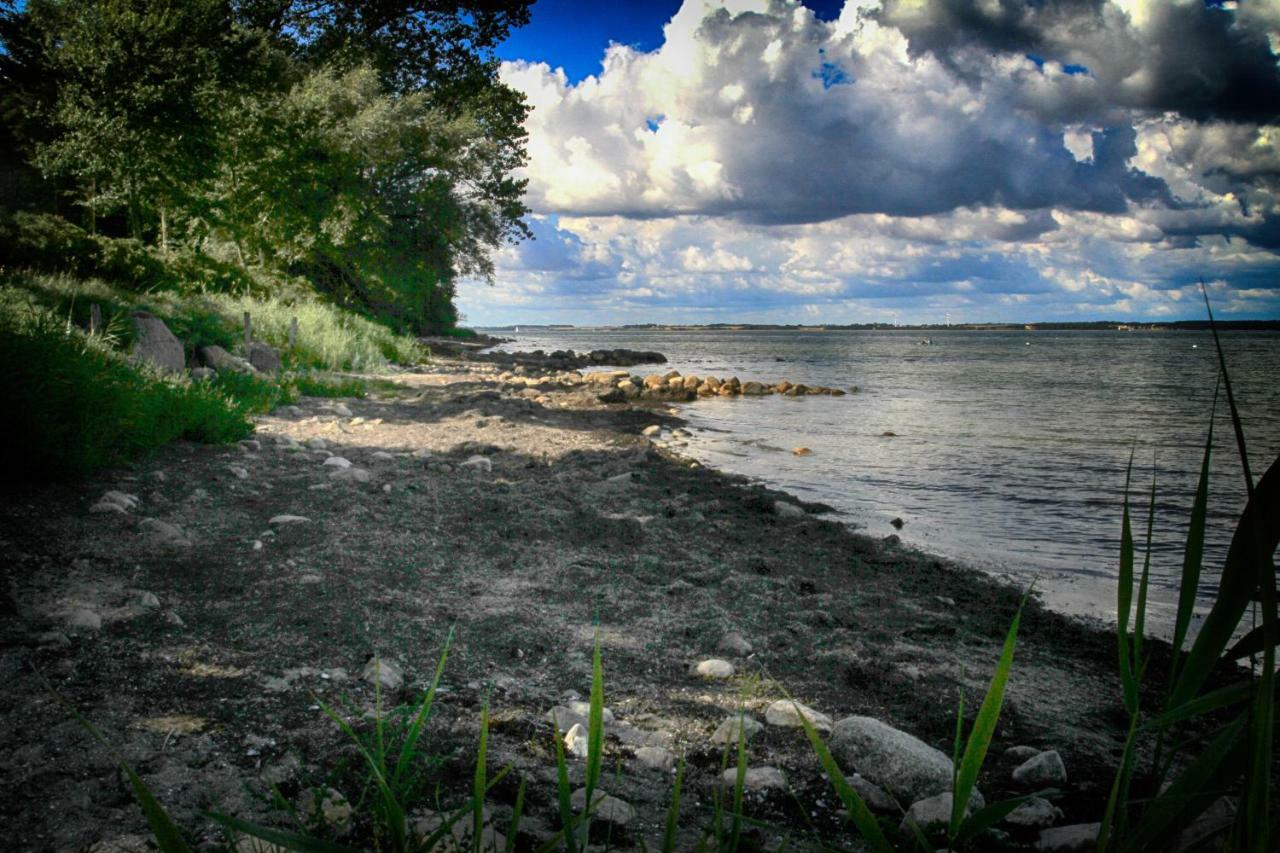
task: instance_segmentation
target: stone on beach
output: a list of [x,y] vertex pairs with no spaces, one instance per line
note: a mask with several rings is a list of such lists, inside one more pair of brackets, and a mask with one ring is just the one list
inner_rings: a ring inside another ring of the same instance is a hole
[[741,731],[746,741],[763,729],[763,725],[751,716],[745,713],[731,716],[725,719],[711,736],[711,741],[716,744],[737,743]]
[[1046,799],[1038,797],[1032,797],[1009,813],[1002,821],[1007,825],[1022,829],[1040,829],[1050,827],[1064,816],[1062,810]]
[[154,518],[144,518],[139,524],[139,528],[150,540],[159,544],[184,547],[192,544],[186,533],[177,525]]
[[693,667],[694,674],[709,679],[726,679],[733,676],[736,670],[733,664],[722,659],[713,659],[702,660]]
[[752,644],[748,641],[738,632],[731,632],[724,635],[717,645],[717,651],[743,656],[749,655],[753,649]]
[[1101,826],[1098,822],[1087,824],[1076,824],[1042,830],[1037,840],[1035,850],[1041,853],[1085,853],[1094,849]]
[[145,311],[135,311],[130,316],[134,334],[135,343],[130,357],[133,361],[145,363],[169,373],[179,373],[185,368],[185,354],[182,344],[161,319]]
[[[770,766],[759,766],[745,769],[743,785],[745,791],[762,791],[771,789],[786,790],[787,786],[786,776],[778,768]],[[737,773],[737,767],[730,767],[722,772],[721,777],[722,784],[731,787],[736,785]]]
[[801,446],[793,449],[792,453],[796,456],[807,456],[812,454],[812,450],[810,448]]
[[[1004,758],[1011,760],[1016,761],[1020,764],[1042,752],[1042,749],[1027,745],[1016,745],[1006,749],[1003,754]],[[954,607],[955,604],[953,600],[948,606]]]
[[588,726],[589,722],[585,714],[581,714],[564,705],[557,705],[548,712],[547,718],[555,727],[558,732],[563,735],[576,725]]
[[830,717],[791,699],[782,699],[774,702],[767,708],[765,716],[766,722],[774,726],[801,728],[802,724],[801,716],[808,721],[814,729],[824,732],[831,732],[834,723]]
[[858,772],[902,800],[913,802],[949,790],[952,782],[953,766],[951,759],[939,750],[908,734],[871,717],[851,716],[834,723],[829,746],[831,753],[843,769]]
[[661,426],[657,425],[651,425],[644,428],[641,432],[642,435],[646,437],[652,437],[658,435],[661,431]]
[[1067,780],[1066,768],[1060,754],[1055,749],[1039,753],[1013,770],[1012,777],[1015,782],[1030,787],[1052,786],[1065,784]]
[[483,472],[492,472],[492,462],[488,457],[481,455],[473,455],[459,465],[460,468]]
[[804,510],[800,507],[790,502],[778,500],[773,502],[773,510],[775,514],[781,518],[790,519],[804,518],[805,514]]
[[303,523],[308,523],[312,520],[304,516],[289,514],[280,514],[269,518],[268,525],[285,525]]
[[333,471],[329,475],[330,479],[341,482],[369,483],[373,477],[368,470],[359,467],[351,466]]
[[65,621],[69,629],[89,633],[95,633],[101,629],[102,621],[101,616],[91,609],[82,607],[72,610],[67,616]]
[[362,679],[373,685],[380,685],[384,690],[393,691],[399,690],[404,682],[404,673],[399,664],[392,660],[375,656],[370,658],[363,669],[361,675]]
[[581,723],[575,723],[563,736],[563,741],[566,752],[578,758],[585,759],[589,754],[588,731]]
[[[343,468],[349,468],[353,464],[347,459],[340,456],[329,456],[323,461],[322,465],[326,467]],[[316,448],[320,450],[325,448]]]
[[635,756],[641,765],[650,769],[666,772],[674,769],[676,762],[674,753],[667,748],[655,746],[644,746],[636,749]]
[[[912,823],[923,831],[949,824],[953,807],[953,792],[946,791],[915,802],[909,808],[900,825],[900,830],[905,834],[909,834]],[[985,806],[984,799],[980,792],[974,789],[965,808],[966,817]]]
[[[634,808],[624,801],[609,795],[603,788],[597,787],[593,791],[591,796],[592,802],[591,815],[595,819],[618,826],[624,826],[633,820],[636,814]],[[571,805],[575,810],[582,811],[587,807],[587,793],[585,787],[574,791],[570,799]]]

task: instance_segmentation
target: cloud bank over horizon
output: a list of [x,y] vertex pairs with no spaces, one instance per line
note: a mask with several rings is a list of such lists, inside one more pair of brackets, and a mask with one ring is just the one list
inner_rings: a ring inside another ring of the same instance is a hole
[[1280,126],[1280,2],[1221,4],[1192,0],[848,0],[838,18],[826,22],[790,0],[687,0],[663,30],[662,45],[648,53],[618,43],[607,48],[599,73],[575,83],[547,63],[503,62],[502,78],[530,102],[528,196],[536,239],[500,252],[496,287],[464,282],[460,300],[471,322],[826,322],[1027,320],[1199,316],[1196,281],[1205,278],[1223,315],[1280,317]]

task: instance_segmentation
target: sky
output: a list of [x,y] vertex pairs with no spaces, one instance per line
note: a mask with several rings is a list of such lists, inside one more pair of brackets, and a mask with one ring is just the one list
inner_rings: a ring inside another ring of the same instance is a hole
[[528,100],[527,220],[536,237],[497,252],[495,282],[463,281],[458,304],[471,325],[755,322],[774,323],[942,322],[1202,319],[1198,280],[1205,280],[1219,317],[1280,319],[1280,0],[813,0],[696,0],[632,3],[537,0],[530,23],[497,49],[502,80]]

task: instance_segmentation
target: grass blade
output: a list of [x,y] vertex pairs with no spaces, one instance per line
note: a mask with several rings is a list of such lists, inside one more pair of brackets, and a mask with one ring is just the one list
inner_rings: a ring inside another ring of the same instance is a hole
[[1136,714],[1130,717],[1130,725],[1122,752],[1121,761],[1111,787],[1096,841],[1096,851],[1103,853],[1109,849],[1112,835],[1122,836],[1127,819],[1128,793],[1133,766],[1135,743],[1138,726],[1138,718]]
[[597,629],[594,645],[589,713],[588,746],[585,787],[587,805],[582,829],[584,841],[589,835],[589,829],[594,800],[594,794],[601,772],[603,753],[603,710],[604,706],[603,685],[603,673],[599,632]]
[[960,831],[953,840],[953,844],[962,843],[976,837],[989,829],[1021,805],[1037,797],[1037,794],[1029,794],[1000,801],[986,806],[965,819],[961,826]]
[[1186,540],[1171,654],[1170,684],[1176,682],[1179,661],[1189,627],[1197,595],[1202,565],[1207,509],[1209,473],[1218,390],[1216,385],[1201,467]]
[[391,787],[398,792],[408,768],[412,762],[412,757],[430,714],[445,665],[454,634],[454,629],[450,628],[433,678],[429,688],[407,733],[398,756],[395,769],[391,779]]
[[1171,708],[1144,724],[1144,730],[1165,729],[1176,723],[1212,712],[1221,708],[1249,700],[1253,693],[1253,686],[1246,680],[1202,695],[1176,708]]
[[380,798],[380,805],[390,831],[395,850],[403,850],[406,845],[406,823],[404,810],[390,787],[379,762],[363,744],[348,723],[318,697],[313,696],[314,701],[321,707],[322,711],[334,721],[353,743],[357,750],[368,765]]
[[1254,485],[1250,470],[1242,423],[1236,404],[1224,354],[1215,324],[1209,299],[1203,279],[1200,283],[1218,358],[1221,378],[1224,385],[1246,486],[1246,494],[1251,498],[1253,494]]
[[1280,541],[1280,457],[1262,477],[1241,515],[1231,542],[1214,603],[1185,661],[1168,703],[1171,708],[1183,704],[1194,698],[1227,647],[1258,586],[1259,572],[1272,565],[1272,557]]
[[522,779],[519,785],[511,819],[508,826],[505,848],[505,853],[514,853],[520,824],[522,819],[524,802],[526,791],[526,782]]
[[1224,653],[1224,659],[1232,661],[1241,659],[1262,653],[1265,645],[1265,613],[1264,616],[1264,623],[1246,633],[1231,649]]
[[1123,691],[1125,709],[1132,715],[1137,713],[1137,684],[1133,674],[1128,633],[1129,620],[1132,607],[1134,550],[1128,500],[1131,479],[1133,455],[1132,450],[1126,472],[1122,518],[1121,547],[1117,593],[1117,639],[1120,675]]
[[1139,584],[1138,601],[1137,599],[1133,643],[1133,664],[1142,667],[1142,647],[1144,635],[1152,544],[1156,498],[1156,486],[1153,461],[1153,477],[1150,495],[1148,519],[1146,533],[1143,568]]
[[1276,594],[1275,569],[1269,558],[1257,566],[1263,609],[1263,664],[1255,695],[1251,718],[1249,769],[1243,804],[1242,825],[1250,827],[1252,834],[1248,848],[1251,853],[1265,853],[1269,848],[1269,823],[1270,775],[1274,729],[1275,699],[1275,647],[1280,638],[1280,627],[1276,623]]
[[747,766],[745,743],[746,743],[746,725],[740,725],[737,747],[737,758],[733,796],[733,805],[730,841],[730,851],[737,851],[740,841],[743,796]]
[[677,767],[672,797],[667,813],[662,849],[662,853],[675,853],[682,783],[685,769],[685,761],[682,756]]
[[565,756],[562,735],[557,721],[553,738],[557,765],[557,794],[562,826],[563,839],[568,853],[576,853],[577,849],[575,831],[575,824],[571,802],[571,792]]
[[357,849],[321,840],[305,834],[259,826],[244,820],[218,813],[210,812],[205,815],[225,827],[236,832],[253,837],[298,853],[357,853]]
[[797,713],[804,731],[824,771],[863,839],[875,853],[893,853],[893,849],[876,820],[862,799],[849,784],[815,729],[804,713]]
[[489,723],[489,705],[487,699],[482,708],[481,730],[473,782],[472,808],[473,814],[473,850],[480,851],[484,817],[483,808],[486,791],[486,774],[487,746]]
[[959,834],[968,803],[992,740],[1001,711],[1006,687],[1011,671],[1021,616],[1030,590],[1024,594],[1007,632],[1000,658],[986,695],[980,707],[955,776],[953,791],[953,806],[949,831],[952,838]]

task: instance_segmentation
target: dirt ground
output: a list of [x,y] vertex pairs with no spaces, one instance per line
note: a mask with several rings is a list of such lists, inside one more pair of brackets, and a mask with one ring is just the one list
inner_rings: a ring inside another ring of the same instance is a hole
[[[351,744],[317,705],[323,699],[365,732],[376,692],[360,675],[374,654],[404,669],[404,686],[384,697],[388,705],[414,702],[429,683],[449,632],[455,634],[425,745],[444,805],[466,796],[484,702],[492,716],[489,767],[514,767],[489,797],[496,818],[509,814],[519,780],[528,781],[522,849],[558,828],[550,708],[589,693],[593,640],[602,643],[606,702],[616,721],[606,728],[605,787],[638,813],[610,842],[622,848],[660,838],[673,777],[634,758],[639,745],[663,745],[688,759],[681,839],[692,842],[711,819],[723,753],[710,737],[727,715],[744,708],[757,717],[784,692],[830,716],[873,715],[950,753],[960,690],[971,710],[980,702],[1020,594],[976,572],[860,534],[820,508],[684,461],[640,434],[648,425],[680,426],[668,412],[599,403],[587,388],[504,385],[495,366],[442,362],[395,378],[399,388],[359,400],[311,399],[261,418],[252,441],[224,448],[178,443],[151,458],[74,485],[5,486],[0,545],[4,563],[0,626],[0,830],[6,850],[138,850],[147,825],[109,751],[95,742],[54,695],[62,697],[105,733],[194,840],[215,848],[225,840],[205,809],[279,823],[267,792],[272,781],[288,799],[311,787],[331,784],[355,800],[360,776]],[[1045,611],[1033,602],[1024,619],[1005,711],[980,786],[990,801],[1013,791],[1002,749],[1021,744],[1060,750],[1071,781],[1059,803],[1066,823],[1096,820],[1110,782],[1121,717],[1110,637],[1091,626]],[[754,830],[762,843],[792,832],[795,845],[818,836],[853,844],[812,753],[799,730],[768,726],[748,743],[749,762],[781,768],[791,790],[749,795],[746,810],[774,829]],[[704,680],[689,668],[707,657],[726,657],[737,669],[728,679]],[[138,499],[122,510],[90,510],[112,489]],[[730,631],[750,642],[750,654],[715,652]],[[775,500],[803,506],[806,512],[780,516]],[[329,453],[353,462],[353,470],[324,463]]]

